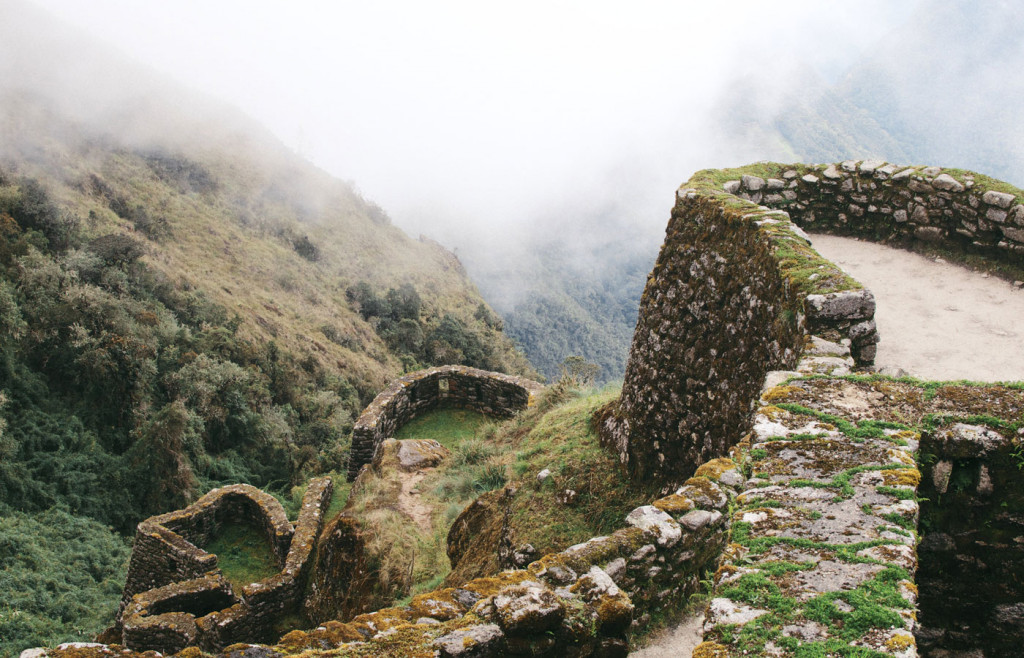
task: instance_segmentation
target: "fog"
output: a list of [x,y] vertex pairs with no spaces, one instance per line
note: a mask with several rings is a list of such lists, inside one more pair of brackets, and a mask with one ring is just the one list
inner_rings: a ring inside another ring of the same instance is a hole
[[[506,329],[550,377],[563,357],[575,353],[602,364],[605,377],[620,375],[644,281],[657,252],[677,187],[699,169],[740,165],[759,160],[821,162],[878,157],[898,163],[964,167],[1024,185],[1024,128],[1014,111],[1024,100],[1024,5],[1008,0],[963,0],[826,2],[814,1],[705,3],[671,2],[524,2],[509,5],[475,2],[288,2],[104,0],[0,0],[0,89],[22,84],[122,140],[182,139],[231,152],[254,144],[226,135],[257,134],[258,149],[303,157],[380,205],[407,233],[428,235],[456,252],[485,297],[506,318]],[[65,24],[57,29],[37,15],[38,28],[19,27],[25,17],[48,12]],[[13,139],[32,139],[32,126]]]
[[735,2],[730,4],[665,2],[525,2],[508,5],[474,2],[264,2],[242,1],[38,0],[38,5],[165,75],[233,104],[272,130],[283,142],[329,172],[354,183],[411,233],[427,233],[462,251],[488,240],[507,245],[510,232],[558,209],[561,214],[595,194],[628,201],[637,222],[662,229],[673,189],[697,168],[742,163],[724,147],[727,140],[706,130],[709,113],[730,82],[744,75],[772,76],[784,87],[786,69],[805,65],[832,81],[913,11],[916,3]]

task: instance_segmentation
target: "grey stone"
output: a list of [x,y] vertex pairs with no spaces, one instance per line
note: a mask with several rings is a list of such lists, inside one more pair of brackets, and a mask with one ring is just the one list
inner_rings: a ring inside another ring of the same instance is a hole
[[451,453],[436,440],[422,439],[401,440],[398,452],[399,465],[403,470],[412,471],[436,466]]
[[898,182],[908,180],[912,175],[916,173],[916,169],[912,168],[907,168],[897,173],[892,176],[892,180]]
[[852,173],[857,171],[857,162],[853,160],[848,160],[841,163],[841,167],[844,171]]
[[1008,439],[985,427],[961,423],[957,423],[951,427],[938,430],[935,434],[936,451],[940,457],[951,459],[964,459],[982,457],[1002,447],[1010,444]]
[[939,242],[943,240],[944,236],[944,232],[941,228],[928,226],[923,226],[915,229],[914,236],[921,240],[927,242]]
[[899,209],[894,212],[893,215],[894,220],[898,223],[903,223],[908,221],[908,216],[906,210]]
[[721,517],[720,512],[710,512],[703,510],[692,510],[679,519],[679,523],[691,531],[697,531],[709,525]]
[[705,629],[709,629],[719,624],[745,624],[767,613],[767,610],[750,607],[742,604],[738,604],[727,598],[714,598],[708,606],[707,618],[705,622]]
[[759,177],[748,175],[743,175],[741,178],[743,188],[751,192],[759,192],[765,185],[765,180]]
[[697,193],[695,189],[691,188],[681,188],[676,192],[677,199],[683,200],[686,199],[691,199],[695,198]]
[[881,180],[885,180],[892,177],[895,172],[897,168],[896,165],[888,164],[884,166],[877,168],[875,172],[875,177]]
[[430,617],[420,617],[416,619],[415,624],[434,625],[438,625],[442,622],[434,618]]
[[818,336],[811,335],[811,346],[804,348],[804,355],[811,356],[827,356],[846,357],[850,356],[850,350],[848,346],[839,343],[828,341]]
[[791,169],[783,172],[783,178],[786,180],[790,180],[795,179],[798,175],[798,171]]
[[481,594],[460,588],[454,590],[452,597],[466,609],[472,609],[475,604],[482,598]]
[[552,475],[550,469],[546,468],[537,473],[536,480],[537,478],[538,483],[542,484],[549,479]]
[[604,566],[604,570],[612,580],[618,583],[622,576],[624,576],[626,572],[626,563],[625,559],[620,557],[610,562]]
[[786,183],[784,180],[773,178],[769,178],[766,182],[768,190],[781,190],[786,187]]
[[824,177],[833,180],[843,178],[843,175],[836,168],[834,164],[831,164],[824,170],[823,175]]
[[803,239],[809,243],[811,243],[811,239],[809,235],[805,231],[795,224],[791,224],[789,228],[792,233]]
[[923,176],[929,177],[933,177],[937,176],[942,172],[941,168],[933,166],[924,168],[921,172]]
[[938,493],[942,494],[947,491],[952,469],[952,462],[945,460],[941,460],[935,464],[932,470],[933,485]]
[[741,184],[741,180],[732,180],[724,183],[723,187],[726,192],[731,194],[735,194],[740,191]]
[[494,597],[494,604],[499,623],[504,632],[511,635],[521,635],[541,633],[557,628],[563,619],[565,612],[563,604],[553,592],[538,586],[520,586],[505,589]]
[[802,177],[802,179],[805,183],[813,185],[819,183],[819,178],[811,174],[807,174]]
[[986,212],[986,218],[994,222],[1002,224],[1006,221],[1008,214],[1005,210],[1001,210],[996,208],[989,208]]
[[23,650],[19,655],[19,658],[44,658],[47,654],[47,650],[44,648],[31,648]]
[[945,191],[958,192],[962,192],[965,188],[961,183],[948,174],[943,173],[939,175],[932,181],[932,185],[937,189]]
[[765,378],[765,382],[762,388],[762,393],[780,384],[789,379],[800,376],[799,371],[770,371]]
[[878,336],[875,320],[869,320],[858,323],[851,326],[848,332],[848,336],[854,344],[858,344],[878,342]]
[[657,537],[656,542],[660,547],[672,547],[678,542],[682,535],[681,527],[665,512],[651,505],[636,507],[626,518],[627,523],[642,530],[654,533]]
[[438,638],[432,644],[439,650],[442,657],[477,658],[498,655],[504,644],[505,637],[500,628],[494,624],[486,624],[473,626],[458,630]]
[[1024,227],[1024,205],[1015,205],[1010,211],[1009,215],[1011,220],[1015,225],[1019,226]]
[[825,294],[818,294],[808,295],[805,300],[808,317],[812,319],[867,319],[873,317],[876,305],[873,294],[868,290],[845,291]]
[[1024,229],[1018,229],[1003,225],[1005,226],[1000,227],[1003,234],[1008,238],[1017,242],[1024,243]]
[[1011,194],[994,191],[989,190],[982,195],[982,200],[987,204],[997,206],[1003,209],[1008,209],[1015,200],[1015,196]]
[[978,495],[989,496],[994,492],[994,487],[993,482],[986,464],[981,464],[979,467],[979,474],[977,490]]

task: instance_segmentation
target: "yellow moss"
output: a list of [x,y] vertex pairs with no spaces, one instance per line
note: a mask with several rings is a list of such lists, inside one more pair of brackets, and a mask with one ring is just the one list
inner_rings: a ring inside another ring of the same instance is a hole
[[200,658],[204,656],[204,652],[196,646],[190,646],[185,648],[181,651],[175,654],[178,658]]
[[886,648],[894,652],[898,652],[903,651],[911,647],[916,645],[913,635],[908,633],[900,633],[890,638],[885,644]]
[[692,653],[692,658],[728,658],[728,651],[726,647],[714,642],[703,642],[694,649]]
[[[494,596],[507,586],[517,585],[530,578],[532,575],[529,571],[519,570],[512,571],[503,571],[492,577],[481,578],[475,579],[465,584],[462,588],[480,595],[484,597]],[[542,560],[557,557],[558,554],[545,556]]]
[[704,463],[695,471],[695,476],[700,477],[705,477],[714,481],[718,481],[723,473],[737,467],[735,462],[731,459],[722,457],[714,459]]
[[[794,386],[788,386],[784,385],[774,387],[764,392],[761,397],[762,400],[769,403],[784,401],[794,394],[805,392],[801,388]],[[760,411],[764,414],[764,408]]]
[[671,515],[679,515],[688,512],[694,508],[694,503],[688,498],[684,496],[676,494],[671,495],[653,502],[652,506],[665,512]]
[[765,416],[772,421],[776,421],[781,417],[787,414],[788,412],[774,405],[767,405],[760,408],[757,412]]
[[905,469],[892,469],[881,471],[883,478],[884,484],[888,486],[903,486],[916,488],[920,484],[921,478],[921,474],[919,470],[915,468],[907,468]]

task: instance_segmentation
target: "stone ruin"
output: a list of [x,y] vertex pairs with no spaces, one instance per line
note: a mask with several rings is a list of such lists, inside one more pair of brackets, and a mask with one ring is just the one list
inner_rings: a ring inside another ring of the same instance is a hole
[[507,418],[533,404],[536,395],[544,385],[528,379],[461,366],[450,365],[427,369],[404,375],[393,382],[373,400],[358,418],[353,429],[348,474],[349,481],[354,480],[363,466],[371,463],[384,440],[392,437],[398,429],[418,416],[439,407],[452,407],[470,409],[499,418]]
[[[212,651],[242,640],[267,639],[277,620],[301,610],[313,550],[323,525],[323,513],[332,495],[332,481],[328,478],[312,479],[303,497],[299,517],[294,527],[288,520],[280,503],[273,497],[249,485],[239,484],[212,490],[187,508],[147,519],[138,525],[126,582],[114,632],[120,632],[122,643],[129,648],[173,653],[193,644]],[[218,557],[200,548],[216,536],[223,524],[241,519],[262,530],[276,558],[280,572],[264,580],[244,586],[240,592],[235,592],[217,568]]]
[[[696,590],[703,575],[714,572],[698,658],[813,655],[966,656],[1017,656],[1024,629],[1024,497],[1019,481],[1024,465],[1024,386],[924,382],[850,372],[871,363],[877,338],[871,294],[814,252],[795,221],[840,232],[902,242],[924,241],[1020,264],[1022,207],[1016,195],[981,188],[975,176],[872,162],[819,166],[761,164],[732,172],[702,171],[679,190],[665,245],[645,292],[621,399],[596,417],[605,441],[634,475],[657,478],[670,493],[626,515],[621,528],[507,572],[415,596],[408,604],[291,632],[272,645],[238,644],[222,650],[233,658],[327,651],[336,656],[394,655],[469,656],[531,655],[626,656],[629,632],[645,629],[655,616]],[[443,394],[440,376],[422,390],[410,391],[418,379],[397,382],[366,411],[356,469],[371,458],[379,441]],[[201,637],[205,608],[225,603],[230,592],[214,573],[179,590],[181,600],[196,601],[195,592],[209,592],[191,613]],[[99,645],[74,654],[107,656],[121,650]],[[191,563],[196,572],[206,563],[196,554]]]

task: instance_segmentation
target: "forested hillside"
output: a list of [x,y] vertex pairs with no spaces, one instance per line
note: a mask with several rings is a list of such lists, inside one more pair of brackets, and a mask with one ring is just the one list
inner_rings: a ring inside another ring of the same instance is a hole
[[[379,207],[288,151],[242,116],[173,86],[136,87],[129,83],[144,73],[78,38],[36,16],[30,25],[10,25],[11,13],[0,31],[1,40],[5,63],[27,55],[8,52],[19,45],[35,56],[24,73],[4,78],[0,91],[0,567],[6,599],[0,610],[0,652],[95,634],[112,616],[134,523],[148,515],[179,507],[215,485],[249,482],[290,500],[291,489],[314,474],[338,471],[346,462],[351,421],[384,384],[404,371],[434,364],[456,363],[519,374],[535,373],[500,330],[501,322],[479,295],[453,254],[427,239],[412,240],[393,225]],[[67,81],[50,75],[64,65],[76,71]],[[92,61],[97,70],[80,70],[75,56]],[[46,35],[33,43],[24,34]]]

